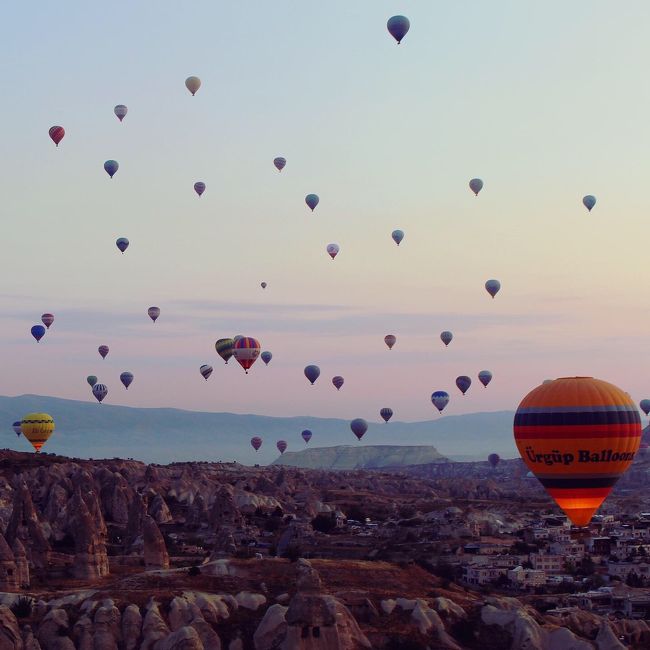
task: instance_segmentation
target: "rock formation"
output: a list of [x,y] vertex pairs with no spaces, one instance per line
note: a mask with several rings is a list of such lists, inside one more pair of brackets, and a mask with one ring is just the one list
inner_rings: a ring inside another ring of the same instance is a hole
[[109,567],[105,538],[97,518],[92,516],[81,493],[80,489],[76,489],[70,504],[72,515],[70,530],[75,542],[75,553],[73,569],[74,576],[79,579],[93,581],[108,575]]
[[164,539],[155,521],[150,515],[145,515],[143,522],[144,556],[145,566],[148,569],[165,569],[169,568],[169,558]]

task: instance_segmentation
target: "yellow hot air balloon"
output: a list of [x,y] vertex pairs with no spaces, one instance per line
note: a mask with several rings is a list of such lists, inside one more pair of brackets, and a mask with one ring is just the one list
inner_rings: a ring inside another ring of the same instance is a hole
[[21,425],[21,432],[32,445],[36,451],[38,453],[54,431],[55,427],[53,418],[48,413],[29,413],[22,418]]
[[611,491],[614,485],[632,463],[641,441],[640,415],[635,404],[626,392],[607,382],[589,377],[567,377],[544,383],[530,392],[521,402],[514,418],[514,437],[522,459],[552,497],[576,526],[586,526],[595,512]]

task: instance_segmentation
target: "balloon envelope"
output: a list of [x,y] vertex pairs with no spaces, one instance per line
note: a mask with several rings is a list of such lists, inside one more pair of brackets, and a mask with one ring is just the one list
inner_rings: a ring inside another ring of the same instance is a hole
[[487,370],[483,370],[479,372],[478,377],[479,380],[483,385],[485,388],[489,384],[492,379],[492,375],[493,376],[491,372]]
[[124,105],[119,104],[121,105],[116,105],[114,108],[114,112],[115,114],[118,118],[121,123],[128,111],[128,108]]
[[320,374],[320,368],[315,365],[309,365],[304,368],[304,375],[310,382],[313,385],[318,378]]
[[54,320],[54,315],[50,313],[45,313],[41,315],[41,320],[44,325],[45,325],[47,329],[53,324]]
[[49,130],[49,135],[50,137],[57,147],[65,135],[65,129],[61,126],[52,126]]
[[272,360],[272,353],[269,351],[263,351],[260,356],[265,365],[268,365],[271,360]]
[[213,367],[211,365],[205,364],[200,366],[200,373],[204,378],[207,381],[213,371]]
[[148,308],[148,312],[147,312],[152,321],[155,323],[157,319],[160,315],[160,308],[155,306],[151,306],[153,307]]
[[393,410],[390,408],[385,407],[380,410],[380,415],[382,418],[386,423],[390,420],[393,415]]
[[42,325],[34,325],[31,329],[31,333],[35,340],[38,342],[42,339],[46,332],[46,328]]
[[385,345],[386,344],[390,350],[396,343],[396,336],[391,334],[384,336]]
[[401,230],[394,230],[391,236],[395,243],[399,246],[404,237],[404,232]]
[[314,194],[309,194],[305,197],[305,201],[309,208],[313,211],[318,204],[319,203],[319,199],[318,195]]
[[102,345],[98,347],[98,351],[101,356],[105,359],[105,358],[109,352],[109,347],[105,345]]
[[194,76],[189,76],[185,81],[186,88],[191,92],[192,96],[198,91],[201,85],[201,81],[198,77]]
[[310,439],[311,439],[313,434],[310,430],[303,430],[301,434],[302,437],[305,442],[305,443],[309,443]]
[[470,188],[474,193],[476,196],[480,192],[483,187],[483,182],[480,178],[475,178],[470,180],[469,185]]
[[131,372],[125,371],[120,374],[120,380],[127,390],[131,383],[133,382],[134,376]]
[[514,418],[514,438],[523,460],[568,517],[577,526],[586,526],[620,477],[630,467],[641,441],[640,415],[635,405],[626,393],[610,383],[590,377],[569,377],[557,379],[534,389],[521,401]]
[[216,351],[219,355],[225,362],[227,364],[229,359],[233,356],[234,340],[231,338],[223,338],[216,341],[215,346]]
[[450,398],[449,394],[444,391],[435,391],[431,396],[431,400],[433,404],[438,410],[441,413],[449,402]]
[[338,245],[339,244],[332,243],[328,244],[326,249],[331,258],[334,259],[337,255],[338,254],[340,249]]
[[488,461],[492,467],[496,467],[500,461],[500,457],[497,453],[493,453],[488,456]]
[[93,386],[92,391],[93,394],[100,404],[106,396],[108,392],[106,385],[98,383]]
[[46,413],[29,413],[22,418],[21,423],[21,432],[32,445],[37,453],[47,441],[55,429],[53,417]]
[[119,163],[114,160],[107,160],[104,164],[104,168],[108,175],[112,178],[119,169]]
[[129,241],[127,238],[121,237],[116,240],[116,245],[121,252],[124,253],[126,249],[127,249],[129,245]]
[[356,418],[350,422],[350,427],[355,436],[360,440],[366,432],[368,428],[368,423],[364,419],[360,418]]
[[453,336],[452,332],[448,331],[445,331],[441,332],[440,337],[441,340],[447,347],[453,338]]
[[252,438],[250,442],[253,448],[257,451],[261,448],[262,444],[262,439],[256,436]]
[[646,416],[650,413],[650,399],[642,399],[640,402],[640,407]]
[[587,195],[583,197],[583,204],[590,212],[596,203],[596,197],[592,195]]
[[404,37],[408,32],[410,28],[410,22],[408,18],[402,15],[391,16],[387,22],[387,28],[389,32],[397,42],[399,45]]
[[500,281],[493,279],[489,279],[485,284],[485,288],[488,293],[494,298],[499,291],[501,287]]
[[98,380],[97,376],[92,375],[88,375],[86,379],[87,383],[91,386],[91,389],[98,381]]
[[287,448],[288,445],[287,445],[286,441],[282,440],[278,440],[276,444],[277,449],[279,450],[281,454],[283,454]]
[[280,171],[286,166],[286,159],[283,157],[276,157],[273,162],[275,167]]
[[343,386],[344,382],[344,378],[341,376],[336,376],[332,378],[332,383],[337,390],[338,391]]
[[260,342],[251,337],[242,337],[234,343],[233,351],[233,355],[238,362],[247,374],[250,368],[257,359],[260,353]]
[[266,282],[261,282],[260,286],[264,289],[268,286]]
[[199,197],[203,194],[206,188],[206,186],[204,182],[196,182],[194,185],[194,189],[196,193]]
[[458,388],[462,393],[464,395],[470,387],[472,382],[471,378],[467,376],[458,376],[456,379],[456,384]]

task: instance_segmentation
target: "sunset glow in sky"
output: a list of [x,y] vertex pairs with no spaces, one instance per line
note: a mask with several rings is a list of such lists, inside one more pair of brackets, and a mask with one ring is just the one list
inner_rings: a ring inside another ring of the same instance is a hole
[[[381,0],[224,3],[71,2],[15,5],[5,13],[1,51],[3,87],[2,254],[0,258],[0,395],[31,393],[92,401],[85,377],[93,373],[110,388],[106,403],[264,414],[378,418],[379,407],[392,406],[397,421],[434,418],[431,392],[446,389],[453,397],[444,414],[516,408],[523,395],[546,378],[589,374],[617,384],[637,399],[650,396],[647,288],[649,217],[650,88],[646,80],[650,5],[646,1],[452,2],[385,2]],[[247,377],[233,359],[226,367],[213,349],[215,340],[237,334],[255,336],[274,357],[268,368],[259,359]],[[409,16],[412,29],[399,47],[386,31],[386,20],[396,12]],[[28,332],[48,310],[57,320],[39,345]],[[48,138],[49,126],[61,124],[67,133],[58,150]],[[313,388],[303,376],[304,365],[318,364],[323,372]],[[455,387],[454,378],[467,373],[475,382],[464,398]],[[493,301],[483,288],[489,277],[501,280],[502,290]],[[494,372],[493,383],[485,390],[475,377],[482,368]],[[118,160],[121,168],[111,181],[102,168],[106,159]],[[484,190],[475,198],[466,185],[473,176],[484,179]],[[193,98],[183,84],[191,74],[204,84]],[[127,393],[118,381],[125,369],[136,376]],[[313,191],[321,202],[312,214],[303,201]],[[112,114],[117,103],[130,109],[123,124]],[[591,214],[581,205],[585,193],[599,200]],[[389,236],[396,227],[406,232],[399,249]],[[162,308],[155,326],[146,315],[151,304]],[[215,368],[208,383],[198,373],[204,362]],[[330,241],[342,247],[334,262],[325,251]],[[120,235],[131,241],[123,256],[114,245]],[[329,379],[343,374],[345,386],[337,394]],[[446,328],[455,334],[447,349],[438,337]],[[389,332],[399,339],[391,352],[382,340]],[[286,156],[287,167],[279,174],[271,161]],[[197,180],[208,186],[200,200],[192,189]],[[103,362],[96,350],[101,343],[112,350]]]

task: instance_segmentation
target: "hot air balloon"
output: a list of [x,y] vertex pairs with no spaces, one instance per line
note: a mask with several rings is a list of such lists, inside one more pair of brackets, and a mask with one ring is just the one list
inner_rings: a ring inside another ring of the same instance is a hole
[[124,253],[126,249],[127,249],[129,245],[129,241],[127,238],[121,237],[116,240],[116,245],[122,254],[123,253]]
[[89,384],[91,388],[98,382],[98,380],[97,376],[92,375],[88,375],[86,379],[87,383]]
[[114,112],[115,114],[118,118],[121,123],[127,114],[128,110],[127,106],[123,105],[119,104],[121,105],[116,105],[114,108]]
[[393,350],[392,349],[396,342],[396,336],[391,334],[389,334],[384,337],[385,344],[388,346],[389,350]]
[[201,365],[199,370],[201,375],[203,376],[206,381],[207,381],[213,371],[213,367],[212,366],[207,364],[202,364],[204,365]]
[[309,194],[305,197],[305,201],[308,206],[311,210],[313,213],[313,211],[318,204],[319,203],[319,199],[318,195],[314,194]]
[[387,424],[393,415],[393,411],[391,408],[385,407],[386,408],[381,408],[380,413],[380,415],[382,418]]
[[483,181],[478,178],[474,178],[470,180],[469,185],[470,189],[475,193],[476,197],[483,187]]
[[501,285],[499,281],[494,279],[489,279],[491,280],[486,281],[485,286],[486,291],[490,294],[493,299],[498,292],[500,291]]
[[216,341],[215,346],[216,351],[219,355],[225,362],[227,364],[229,359],[233,356],[234,339],[229,338],[223,338]]
[[189,92],[194,96],[199,89],[201,85],[201,81],[198,77],[194,76],[189,76],[185,81],[185,85]]
[[131,372],[125,371],[120,374],[120,380],[121,382],[127,390],[131,383],[133,382],[134,376]]
[[104,164],[104,168],[107,173],[110,176],[111,180],[119,168],[119,163],[114,160],[107,160]]
[[147,310],[148,315],[154,323],[155,323],[158,318],[160,315],[160,308],[155,306],[148,308],[148,312]]
[[493,376],[491,372],[487,370],[483,370],[479,372],[478,377],[479,380],[483,385],[485,388],[489,384],[492,379],[492,375]]
[[50,137],[57,147],[65,135],[65,129],[61,126],[52,126],[49,130],[49,135]]
[[276,157],[273,162],[275,167],[277,168],[280,173],[286,165],[286,159],[283,157]]
[[256,436],[252,437],[250,442],[255,451],[258,451],[261,447],[263,442],[261,438]]
[[337,255],[338,254],[340,249],[338,245],[339,244],[333,243],[329,243],[326,248],[327,252],[333,260]]
[[435,391],[431,396],[431,400],[433,404],[438,410],[441,413],[449,402],[450,398],[449,394],[444,391]]
[[233,336],[233,340],[235,343],[241,339],[245,338],[244,337],[244,336],[240,334]]
[[268,365],[271,360],[272,360],[272,353],[269,351],[263,351],[260,356],[265,365]]
[[268,286],[266,282],[261,282],[261,284],[260,285],[262,289],[264,289]]
[[404,232],[401,230],[394,230],[391,235],[395,243],[399,246],[404,237]]
[[488,457],[488,461],[493,468],[497,468],[496,467],[500,461],[500,456],[496,453],[491,453]]
[[410,20],[406,17],[401,15],[397,15],[391,17],[387,22],[387,28],[389,32],[397,42],[398,46],[401,42],[401,41],[408,32],[410,28]]
[[596,203],[596,197],[592,195],[587,195],[582,198],[583,205],[587,208],[589,212],[592,210]]
[[109,352],[109,347],[105,345],[101,345],[98,347],[98,351],[104,360]]
[[98,383],[93,386],[92,391],[93,394],[100,404],[106,396],[108,392],[106,385]]
[[440,338],[443,343],[447,347],[452,340],[453,336],[452,332],[448,331],[444,331],[440,333]]
[[646,416],[650,413],[650,399],[642,399],[640,402],[639,406]]
[[312,386],[318,378],[320,374],[320,368],[315,365],[309,365],[304,368],[304,375],[310,382]]
[[260,353],[260,342],[251,337],[242,337],[234,343],[233,351],[233,355],[238,362],[247,374],[249,369],[257,359]]
[[472,382],[471,378],[467,376],[458,376],[455,382],[458,388],[462,393],[464,395],[470,387]]
[[336,376],[332,378],[332,383],[337,390],[338,391],[343,386],[344,382],[344,378],[341,376]]
[[286,441],[282,440],[278,440],[276,444],[277,449],[279,450],[281,454],[283,454],[287,448],[288,445],[287,445]]
[[18,437],[21,435],[21,421],[17,421],[13,422],[12,427],[15,433]]
[[21,432],[24,436],[32,445],[38,454],[42,447],[50,437],[55,428],[54,420],[48,413],[29,413],[22,418],[21,425]]
[[46,328],[42,325],[35,325],[31,327],[31,334],[38,343],[42,339],[46,332]]
[[518,407],[514,420],[514,438],[523,460],[554,500],[576,526],[586,526],[618,480],[631,464],[641,442],[641,429],[640,416],[634,403],[626,393],[610,383],[590,377],[566,377],[538,387],[527,394]]
[[364,419],[360,418],[356,418],[350,422],[350,427],[352,431],[359,441],[360,441],[366,432],[368,428],[368,423]]
[[305,442],[305,443],[309,443],[310,439],[311,439],[313,434],[310,430],[303,430],[301,434],[302,437]]
[[199,197],[203,194],[206,188],[206,186],[204,182],[198,182],[194,183],[194,190]]
[[41,317],[42,322],[46,327],[48,330],[54,321],[54,315],[50,313],[44,313]]

